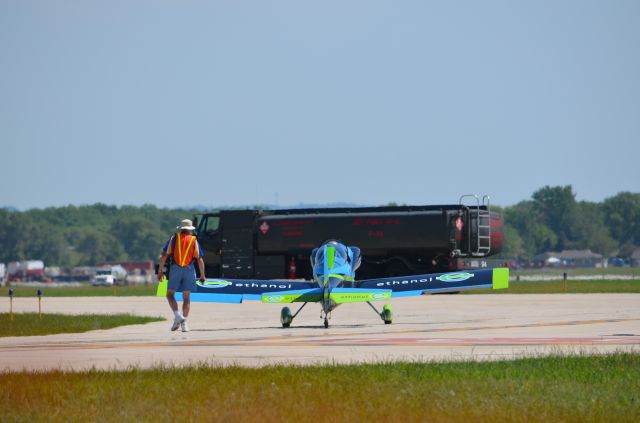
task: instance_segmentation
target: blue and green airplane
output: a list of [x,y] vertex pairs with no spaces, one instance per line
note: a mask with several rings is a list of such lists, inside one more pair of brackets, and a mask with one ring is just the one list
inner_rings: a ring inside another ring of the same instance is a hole
[[[287,306],[281,310],[281,323],[284,328],[289,327],[294,319],[307,303],[313,302],[322,305],[321,316],[324,320],[324,325],[327,329],[332,310],[342,303],[366,302],[387,325],[393,322],[393,313],[390,304],[385,304],[380,312],[371,302],[375,301],[384,301],[392,298],[488,287],[499,289],[508,287],[509,270],[505,268],[487,269],[362,280],[355,280],[355,273],[361,262],[360,248],[345,245],[331,239],[312,251],[311,260],[314,282],[301,282],[282,280],[207,279],[203,282],[197,281],[196,290],[191,292],[191,301],[212,302],[241,303],[245,300],[260,300],[264,303],[303,303],[294,314]],[[157,296],[166,296],[167,286],[166,280],[158,285]],[[180,292],[175,294],[178,301],[182,300]]]

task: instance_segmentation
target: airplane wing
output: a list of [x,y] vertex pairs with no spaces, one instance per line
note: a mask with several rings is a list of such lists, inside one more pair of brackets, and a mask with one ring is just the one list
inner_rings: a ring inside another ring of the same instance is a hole
[[[356,281],[354,288],[334,288],[329,297],[336,303],[376,301],[399,297],[480,288],[488,288],[499,289],[508,288],[509,269],[505,268],[470,270],[465,271],[373,279]],[[241,303],[245,300],[256,300],[269,303],[316,302],[322,300],[322,292],[314,282],[300,282],[288,280],[252,280],[230,279],[207,279],[204,283],[197,281],[195,290],[191,292],[191,302],[212,302]],[[167,283],[166,279],[159,283],[156,295],[164,297],[167,291]],[[182,301],[182,294],[177,291],[175,300]]]
[[399,297],[430,294],[433,293],[457,291],[478,288],[488,288],[499,289],[508,288],[509,268],[492,268],[477,270],[467,270],[454,272],[430,274],[363,280],[355,282],[356,288],[375,289],[392,290],[391,298]]
[[[296,282],[288,280],[250,280],[228,279],[208,279],[204,282],[196,281],[196,290],[191,292],[191,302],[212,302],[241,303],[245,300],[257,300],[268,303],[317,302],[322,300],[322,289],[318,288],[315,282]],[[386,289],[334,288],[330,294],[330,299],[336,303],[361,302],[385,300],[391,298],[392,290]],[[166,279],[159,283],[156,296],[166,297],[167,283]],[[176,300],[182,301],[182,292],[175,292]]]
[[[389,289],[371,289],[349,288],[334,288],[328,294],[330,299],[337,304],[346,303],[376,301],[391,299],[392,291]],[[267,303],[281,303],[304,302],[317,302],[323,299],[323,292],[321,288],[314,288],[295,291],[285,291],[266,293],[262,295],[262,302]]]
[[[257,280],[225,279],[206,279],[205,282],[196,281],[196,290],[191,292],[191,301],[198,302],[211,302],[242,303],[243,300],[263,300],[263,294],[274,293],[284,291],[290,291],[311,290],[317,287],[317,284],[312,282],[299,282],[288,280]],[[156,296],[166,297],[168,281],[165,279],[159,283]],[[176,292],[176,300],[182,301],[182,292]]]

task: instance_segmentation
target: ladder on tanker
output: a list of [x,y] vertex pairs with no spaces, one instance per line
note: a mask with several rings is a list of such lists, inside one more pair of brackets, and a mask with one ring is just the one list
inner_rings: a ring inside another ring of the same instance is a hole
[[[469,243],[469,252],[472,256],[483,257],[489,255],[491,251],[491,219],[490,198],[488,195],[484,195],[481,202],[477,195],[471,194],[461,195],[459,202],[460,206],[469,210],[469,219],[471,222],[471,211],[475,210],[477,222],[475,234],[475,250],[471,246],[472,236],[471,225],[468,225],[469,229],[469,235],[468,239]],[[462,201],[466,198],[475,198],[475,206],[465,206]]]

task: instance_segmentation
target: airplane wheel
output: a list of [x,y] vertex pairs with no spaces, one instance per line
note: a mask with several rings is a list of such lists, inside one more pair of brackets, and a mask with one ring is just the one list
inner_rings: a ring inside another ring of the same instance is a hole
[[281,311],[281,314],[280,319],[283,327],[289,327],[293,319],[293,317],[289,308],[287,307],[283,307]]
[[385,324],[391,324],[393,319],[393,312],[391,306],[392,305],[386,304],[383,308],[383,310],[381,314],[381,318],[382,318]]
[[326,317],[324,320],[324,327],[327,328],[328,328],[329,324],[328,320]]

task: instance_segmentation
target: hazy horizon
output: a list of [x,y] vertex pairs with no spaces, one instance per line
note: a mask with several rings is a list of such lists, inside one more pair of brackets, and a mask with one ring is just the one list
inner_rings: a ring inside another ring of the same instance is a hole
[[[316,208],[349,207],[371,207],[386,206],[390,204],[397,204],[398,206],[425,205],[441,205],[458,204],[459,196],[454,201],[435,203],[436,202],[410,203],[402,203],[393,200],[376,204],[370,204],[343,202],[321,203],[303,203],[291,204],[261,203],[256,203],[225,205],[212,205],[198,204],[188,205],[166,206],[148,203],[140,204],[117,204],[100,202],[76,204],[66,204],[26,208],[20,208],[10,205],[4,205],[0,206],[1,209],[13,210],[22,212],[34,209],[45,209],[50,207],[59,208],[71,206],[77,207],[90,206],[98,204],[103,204],[120,208],[129,206],[138,207],[149,205],[159,208],[193,210],[208,210],[242,208],[257,208],[274,209],[278,208],[285,209],[290,208],[294,209],[299,208]],[[593,201],[581,199],[576,195],[576,201],[585,201],[589,202],[600,203],[609,198],[626,191],[621,191],[598,201]],[[501,207],[509,207],[518,203],[504,205],[496,202],[491,198],[491,205]],[[474,200],[469,198],[465,200],[465,204],[471,204]],[[530,196],[520,201],[527,201],[532,200]],[[478,200],[482,201],[482,195],[480,195]]]
[[628,0],[610,2],[571,0],[528,2],[330,1],[319,3],[288,1],[277,2],[69,1],[0,1],[0,155],[0,204],[21,210],[71,204],[156,205],[160,207],[279,205],[345,203],[377,205],[395,202],[402,204],[452,204],[464,193],[489,194],[496,205],[507,206],[526,200],[541,187],[572,185],[578,200],[599,202],[622,191],[640,192],[640,77],[640,2]]

